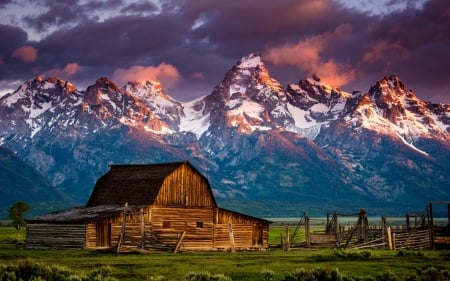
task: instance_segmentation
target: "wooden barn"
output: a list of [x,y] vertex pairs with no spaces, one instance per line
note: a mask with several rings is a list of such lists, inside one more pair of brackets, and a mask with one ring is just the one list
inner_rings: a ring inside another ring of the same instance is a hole
[[98,180],[86,206],[69,209],[28,219],[26,244],[28,248],[63,248],[114,249],[118,251],[127,251],[166,250],[175,251],[261,249],[268,249],[268,235],[269,221],[224,209],[218,207],[208,180],[188,162],[142,165],[112,165],[109,171]]

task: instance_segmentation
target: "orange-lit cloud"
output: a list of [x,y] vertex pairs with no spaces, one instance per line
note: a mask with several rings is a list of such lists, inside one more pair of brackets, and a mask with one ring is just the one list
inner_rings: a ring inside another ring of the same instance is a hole
[[114,71],[113,76],[113,80],[120,83],[133,82],[156,81],[162,82],[163,86],[168,87],[172,86],[178,82],[182,78],[177,68],[169,64],[163,62],[157,66],[142,66],[138,65],[132,66],[127,69],[119,68]]
[[409,56],[408,51],[402,46],[399,43],[382,41],[378,41],[378,42],[372,45],[369,51],[364,54],[362,60],[365,63],[375,63],[380,61],[383,57],[395,55],[397,57],[405,59]]
[[192,74],[192,78],[201,79],[205,79],[205,75],[203,73],[199,72],[196,72]]
[[81,70],[81,66],[77,63],[71,62],[73,63],[68,63],[63,70],[64,73],[70,76],[71,76],[77,73]]
[[70,62],[72,63],[67,63],[65,67],[62,69],[51,69],[47,71],[44,72],[43,75],[49,77],[54,77],[54,76],[63,78],[68,76],[72,76],[79,72],[80,72],[82,67],[77,63],[75,62]]
[[21,60],[26,63],[31,63],[36,61],[38,55],[38,51],[33,46],[29,45],[28,46],[24,46],[17,49],[12,53],[12,57]]
[[296,44],[286,44],[283,46],[269,49],[265,55],[264,59],[277,65],[292,65],[297,67],[301,70],[316,74],[325,82],[335,87],[339,87],[348,83],[355,79],[356,75],[356,71],[346,64],[340,63],[332,59],[326,59],[324,54],[329,45],[332,45],[332,41],[342,36],[350,35],[353,29],[351,25],[347,24],[341,24],[333,32],[329,32],[311,37],[301,41]]

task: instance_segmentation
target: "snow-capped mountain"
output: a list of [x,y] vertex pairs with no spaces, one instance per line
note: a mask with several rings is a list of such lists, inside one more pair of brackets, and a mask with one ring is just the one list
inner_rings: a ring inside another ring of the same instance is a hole
[[226,74],[224,78],[208,95],[189,102],[180,102],[167,95],[159,82],[129,83],[121,87],[106,78],[100,78],[85,90],[79,90],[69,82],[58,79],[37,77],[24,83],[17,91],[0,98],[0,144],[14,151],[20,158],[46,176],[52,184],[84,202],[97,178],[107,171],[109,163],[140,163],[189,160],[210,179],[215,194],[221,200],[237,199],[266,202],[271,201],[291,202],[291,207],[297,204],[335,207],[339,204],[360,207],[364,204],[381,205],[387,202],[407,202],[411,205],[427,200],[436,200],[450,195],[450,106],[422,101],[411,90],[407,90],[398,76],[385,77],[364,93],[347,93],[324,84],[314,75],[284,88],[279,82],[273,79],[259,54],[251,54],[239,60]]

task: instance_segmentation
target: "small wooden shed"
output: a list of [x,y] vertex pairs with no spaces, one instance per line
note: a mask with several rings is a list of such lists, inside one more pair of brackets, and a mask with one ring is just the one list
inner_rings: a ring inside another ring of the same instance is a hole
[[132,250],[168,250],[172,251],[262,249],[268,248],[268,235],[269,221],[224,209],[218,207],[208,180],[188,162],[141,165],[112,165],[109,171],[98,180],[86,206],[65,210],[28,219],[26,244],[28,248],[88,248],[92,249],[107,248],[119,251]]

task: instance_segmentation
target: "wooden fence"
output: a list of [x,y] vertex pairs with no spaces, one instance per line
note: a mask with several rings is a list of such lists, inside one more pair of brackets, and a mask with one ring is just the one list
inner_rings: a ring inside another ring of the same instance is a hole
[[[362,208],[358,214],[353,214],[356,218],[356,222],[350,225],[343,225],[339,224],[339,216],[344,216],[335,213],[331,218],[328,214],[325,225],[323,230],[311,229],[311,220],[304,212],[304,217],[300,219],[292,235],[289,235],[289,228],[286,226],[285,234],[282,239],[283,248],[287,250],[306,247],[319,248],[365,249],[373,248],[397,250],[400,249],[418,249],[435,248],[436,243],[444,244],[448,245],[450,241],[450,204],[449,205],[449,226],[442,228],[436,228],[433,222],[431,208],[432,204],[429,203],[424,214],[412,213],[406,214],[406,224],[391,226],[387,218],[381,216],[381,224],[375,225],[369,225],[366,211]],[[304,232],[304,241],[299,241],[296,237],[300,232]]]
[[411,231],[403,233],[393,233],[392,236],[393,245],[392,248],[396,250],[401,249],[418,249],[431,248],[432,246],[431,234],[430,230],[426,229],[426,230]]

